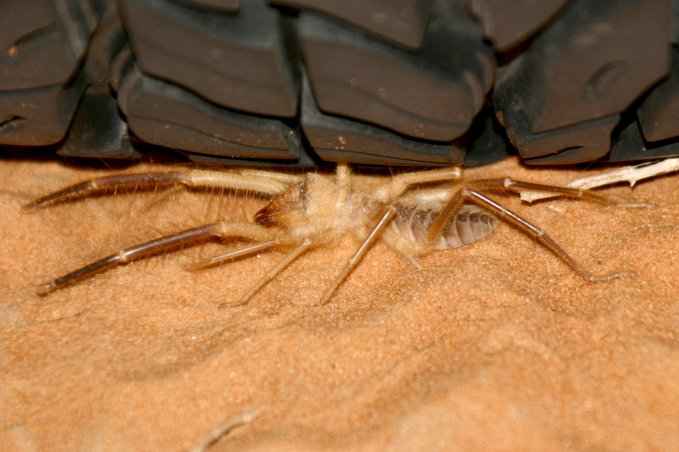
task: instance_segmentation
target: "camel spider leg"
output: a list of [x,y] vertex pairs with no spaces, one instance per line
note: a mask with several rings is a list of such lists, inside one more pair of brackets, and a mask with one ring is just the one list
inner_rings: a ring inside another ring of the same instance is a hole
[[386,205],[382,211],[379,219],[371,231],[345,265],[340,273],[335,279],[331,286],[328,287],[324,293],[321,301],[321,305],[325,305],[329,300],[340,285],[349,274],[358,264],[366,253],[393,219],[398,211],[394,205]]
[[[592,274],[573,258],[544,231],[501,205],[475,189],[462,188],[449,200],[430,227],[427,233],[427,240],[432,241],[439,235],[449,220],[459,209],[465,201],[470,200],[503,218],[511,224],[525,232],[563,260],[577,273],[585,279],[592,282],[599,281],[606,281],[628,275],[630,271],[621,271],[598,276]],[[520,185],[535,187],[541,191],[547,191],[552,190],[560,194],[583,196],[579,193],[562,193],[562,187],[552,187],[548,185],[521,183],[514,183],[509,186],[505,185],[495,186],[495,181],[503,181],[503,179],[477,181],[478,186],[485,186],[489,188],[500,188],[504,187],[509,190],[524,188]]]
[[191,270],[199,270],[215,266],[220,263],[257,253],[258,252],[268,250],[275,247],[289,243],[289,239],[285,238],[275,238],[271,240],[256,243],[233,250],[227,252],[210,258],[204,261],[199,262],[191,267]]
[[230,307],[236,305],[243,305],[257,292],[297,258],[307,251],[313,243],[309,238],[305,238],[280,261],[252,286],[250,290],[236,303],[224,303],[220,305],[220,308]]
[[404,173],[393,176],[392,180],[382,188],[377,190],[373,193],[376,198],[386,201],[391,201],[398,197],[413,185],[440,182],[453,181],[461,179],[463,170],[458,167],[429,170],[412,173]]
[[[413,185],[429,183],[459,180],[462,176],[462,169],[458,167],[437,169],[413,173],[405,173],[394,176],[389,184],[373,193],[378,199],[385,199],[392,201],[400,196]],[[368,235],[347,262],[340,273],[322,295],[321,305],[326,305],[339,286],[359,263],[366,253],[397,214],[397,208],[392,204],[387,204],[379,214],[379,219]],[[340,175],[338,168],[338,176]]]
[[503,178],[489,179],[480,179],[475,181],[471,181],[466,185],[481,191],[485,190],[508,191],[519,194],[523,191],[533,191],[554,193],[555,195],[584,200],[606,205],[614,204],[612,201],[605,197],[584,189],[565,187],[543,184],[531,183],[522,181],[518,181],[508,177]]
[[78,269],[41,286],[38,291],[38,295],[45,295],[52,291],[109,268],[125,264],[131,261],[141,259],[189,245],[193,245],[215,238],[239,237],[261,242],[270,239],[272,231],[256,224],[241,223],[215,222],[189,229],[173,234],[168,235],[126,248]]
[[186,171],[151,172],[104,176],[77,183],[37,199],[25,206],[26,209],[32,209],[62,202],[84,198],[95,193],[131,189],[159,188],[179,185],[183,185],[189,188],[225,188],[252,191],[266,195],[275,195],[281,193],[294,183],[300,180],[298,176],[264,171],[243,170],[239,172],[223,172],[193,169]]

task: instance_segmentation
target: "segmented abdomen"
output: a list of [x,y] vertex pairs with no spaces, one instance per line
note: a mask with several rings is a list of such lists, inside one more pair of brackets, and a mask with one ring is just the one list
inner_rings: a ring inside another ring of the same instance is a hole
[[498,219],[482,208],[472,205],[463,205],[447,224],[444,228],[441,235],[431,244],[426,244],[426,235],[429,228],[438,215],[438,211],[430,209],[424,209],[413,206],[400,206],[392,223],[391,232],[395,233],[397,240],[392,244],[398,249],[406,254],[416,255],[429,250],[453,248],[474,242],[486,237],[497,229]]

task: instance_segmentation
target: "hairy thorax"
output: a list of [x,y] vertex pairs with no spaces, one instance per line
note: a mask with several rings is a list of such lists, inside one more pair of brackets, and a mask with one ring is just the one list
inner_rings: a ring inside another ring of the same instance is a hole
[[[311,173],[300,183],[274,198],[256,214],[255,221],[260,225],[279,227],[294,238],[313,237],[316,243],[330,241],[349,233],[361,240],[370,232],[368,227],[379,214],[384,205],[379,198],[368,193],[351,191],[336,183],[334,179],[321,174]],[[394,204],[396,215],[393,221],[385,231],[383,239],[388,245],[407,256],[415,256],[434,250],[453,248],[482,239],[497,229],[497,219],[487,211],[472,205],[466,205],[450,219],[444,228],[441,235],[430,241],[426,239],[426,233],[432,225],[445,199],[430,195],[423,203],[423,197],[416,194]]]

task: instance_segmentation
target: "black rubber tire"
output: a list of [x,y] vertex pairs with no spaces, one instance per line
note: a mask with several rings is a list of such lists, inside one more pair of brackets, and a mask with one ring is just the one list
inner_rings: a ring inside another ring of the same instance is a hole
[[378,165],[427,166],[488,164],[516,151],[527,164],[573,164],[581,162],[643,160],[679,155],[679,0],[390,0],[15,0],[0,3],[0,146],[30,149],[38,147],[67,156],[136,159],[152,148],[154,152],[178,150],[196,162],[277,166],[306,167],[332,162]]

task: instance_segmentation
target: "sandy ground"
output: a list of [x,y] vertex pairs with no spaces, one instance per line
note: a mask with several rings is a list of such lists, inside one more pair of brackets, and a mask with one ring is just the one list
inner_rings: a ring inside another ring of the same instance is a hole
[[[307,254],[256,295],[248,306],[219,310],[218,304],[237,298],[283,254],[276,251],[201,272],[186,272],[187,265],[222,251],[226,245],[214,243],[114,269],[43,298],[34,295],[37,285],[135,242],[205,222],[225,213],[240,218],[257,210],[257,202],[196,192],[138,193],[96,198],[27,213],[21,209],[27,200],[99,173],[58,164],[1,160],[0,169],[0,450],[185,450],[197,445],[214,427],[255,409],[258,414],[251,423],[235,428],[213,444],[210,450],[438,450],[679,450],[679,174],[637,185],[603,190],[612,200],[652,202],[651,209],[626,209],[568,200],[548,201],[529,206],[508,198],[505,204],[546,229],[570,253],[596,274],[628,268],[635,276],[603,283],[586,283],[550,253],[505,223],[490,238],[460,249],[431,254],[420,259],[421,272],[383,244],[375,246],[326,307],[317,302],[356,243],[350,238]],[[511,160],[467,172],[473,177],[506,175],[546,183],[564,183],[584,173],[524,169]]]

